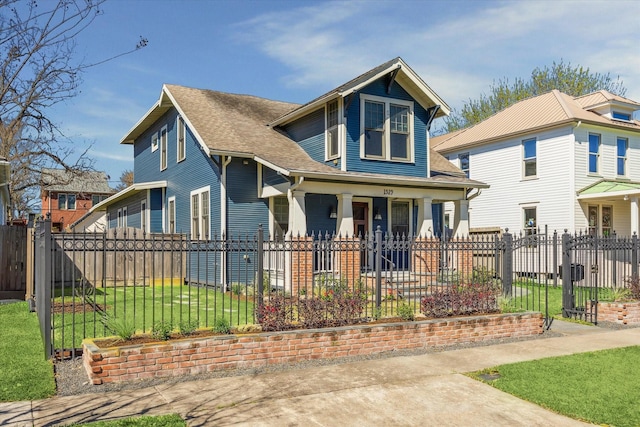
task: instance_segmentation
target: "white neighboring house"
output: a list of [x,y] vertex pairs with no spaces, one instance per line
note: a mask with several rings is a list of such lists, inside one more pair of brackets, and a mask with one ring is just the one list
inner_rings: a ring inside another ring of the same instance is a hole
[[[549,232],[578,231],[606,235],[612,232],[625,236],[639,232],[640,164],[640,122],[633,119],[633,113],[640,109],[640,103],[603,90],[576,98],[554,90],[547,93],[521,101],[469,128],[432,138],[431,147],[462,169],[469,178],[488,183],[490,188],[481,190],[483,195],[470,201],[469,218],[471,228],[500,227],[514,233],[525,233],[547,225]],[[448,203],[445,207],[445,222],[454,217],[454,204]]]
[[9,180],[10,182],[10,163],[4,158],[0,156],[0,225],[6,225],[7,223],[9,213],[10,205]]

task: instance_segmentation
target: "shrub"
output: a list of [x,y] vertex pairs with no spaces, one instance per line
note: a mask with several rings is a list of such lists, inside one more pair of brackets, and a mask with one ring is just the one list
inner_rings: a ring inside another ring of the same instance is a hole
[[299,300],[298,307],[298,311],[301,318],[302,325],[306,328],[318,328],[327,326],[329,322],[327,315],[328,310],[327,308],[329,301],[321,298],[303,298]]
[[243,295],[244,291],[244,286],[241,284],[235,284],[231,286],[231,291],[233,295],[239,296]]
[[136,328],[134,323],[132,320],[122,319],[105,315],[101,320],[105,327],[110,333],[115,335],[123,340],[127,340],[131,338],[135,333]]
[[498,299],[501,293],[500,286],[492,282],[488,283],[479,283],[463,284],[449,287],[436,291],[431,294],[426,296],[421,299],[421,311],[428,317],[444,317],[458,315],[467,315],[481,313],[490,313],[499,311]]
[[264,331],[279,331],[289,329],[292,327],[291,322],[287,320],[286,305],[286,301],[284,296],[280,294],[274,294],[269,297],[267,302],[260,304],[256,309],[256,317],[261,326]]
[[229,334],[231,330],[231,325],[229,320],[223,317],[218,317],[214,322],[213,326],[212,330],[216,333],[221,334]]
[[630,298],[634,300],[640,300],[640,276],[634,275],[625,279],[626,288],[628,289],[630,294]]
[[171,333],[173,329],[173,324],[169,321],[157,321],[152,325],[151,334],[153,338],[166,341],[169,340]]
[[182,335],[190,335],[194,333],[199,326],[199,322],[195,319],[190,319],[192,320],[183,320],[179,322],[178,327],[179,330]]
[[414,308],[410,305],[406,303],[404,303],[397,306],[396,312],[399,317],[406,321],[411,321],[415,320],[415,313]]

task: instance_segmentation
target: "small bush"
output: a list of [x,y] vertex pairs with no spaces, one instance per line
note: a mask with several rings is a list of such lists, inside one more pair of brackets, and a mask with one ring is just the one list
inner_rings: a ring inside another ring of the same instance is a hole
[[178,327],[179,330],[182,335],[190,335],[194,333],[199,326],[199,322],[195,319],[190,319],[192,320],[183,320],[179,322]]
[[491,313],[499,311],[498,299],[501,293],[500,286],[492,282],[490,283],[478,284],[472,283],[448,287],[434,292],[426,296],[421,299],[421,311],[428,317],[435,317],[437,318],[458,315],[467,315],[481,313]]
[[231,291],[233,295],[239,296],[243,295],[244,291],[244,286],[241,284],[235,284],[231,286]]
[[153,338],[165,341],[170,339],[171,334],[173,329],[173,324],[169,321],[157,321],[152,325],[151,334]]
[[231,330],[231,325],[229,320],[223,317],[219,317],[214,321],[213,328],[212,328],[215,333],[224,334],[229,334]]
[[298,309],[302,324],[306,328],[319,328],[328,326],[329,320],[327,317],[329,300],[320,298],[303,298],[299,300]]
[[130,339],[135,333],[136,328],[134,322],[125,318],[117,318],[106,315],[102,318],[102,322],[107,330],[112,334],[117,335],[120,339],[125,340]]
[[406,303],[404,303],[397,306],[396,312],[399,317],[406,321],[411,321],[415,320],[415,312],[412,306]]
[[286,301],[284,296],[280,294],[274,294],[269,297],[267,302],[259,305],[256,309],[256,316],[261,326],[264,331],[279,331],[289,329],[292,327],[291,323],[287,318],[286,305]]
[[630,298],[634,300],[640,300],[640,276],[634,275],[625,279],[625,284],[630,294]]

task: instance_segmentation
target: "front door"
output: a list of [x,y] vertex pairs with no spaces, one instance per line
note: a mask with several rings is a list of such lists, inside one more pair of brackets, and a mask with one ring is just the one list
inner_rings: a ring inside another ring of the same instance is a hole
[[[353,206],[354,235],[362,240],[364,240],[367,236],[369,231],[368,216],[368,203],[354,202],[352,206]],[[366,248],[366,244],[363,243],[360,256],[361,264],[361,268],[366,269],[368,264],[368,252]]]
[[353,206],[353,212],[354,234],[357,237],[363,238],[367,235],[369,230],[368,223],[368,204],[366,203],[354,202],[352,206]]

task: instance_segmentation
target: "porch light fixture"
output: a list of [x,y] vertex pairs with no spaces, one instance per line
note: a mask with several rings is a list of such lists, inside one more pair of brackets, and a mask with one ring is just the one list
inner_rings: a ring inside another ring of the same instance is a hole
[[336,219],[337,217],[337,213],[336,208],[335,206],[331,206],[330,209],[329,218],[332,219]]
[[382,220],[382,217],[379,208],[376,208],[374,212],[374,220]]

